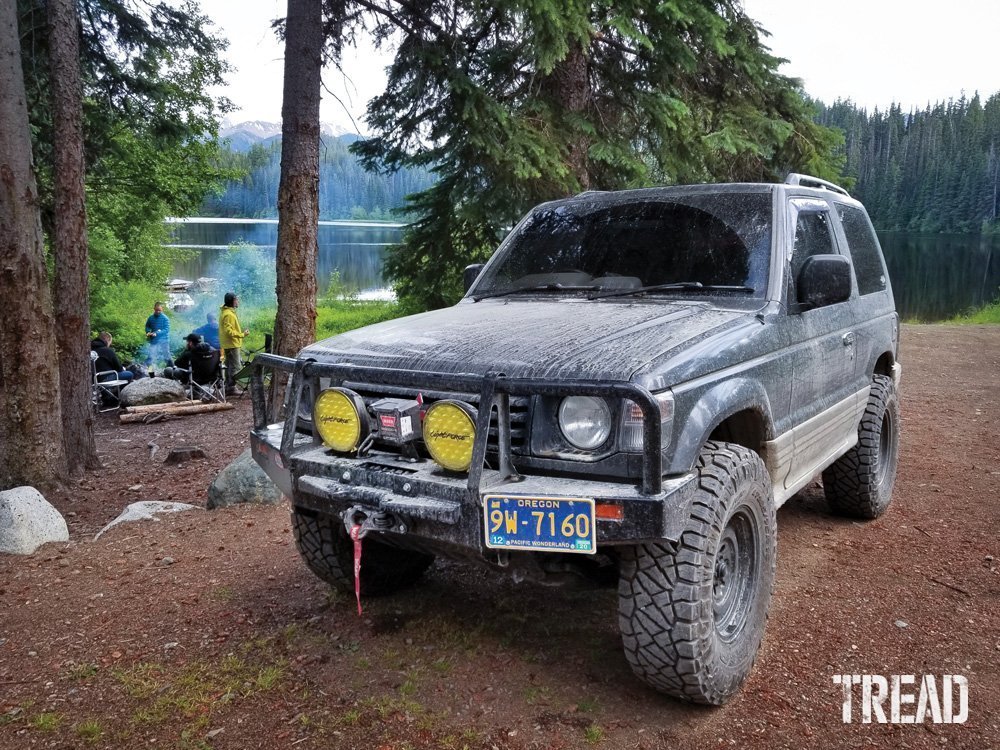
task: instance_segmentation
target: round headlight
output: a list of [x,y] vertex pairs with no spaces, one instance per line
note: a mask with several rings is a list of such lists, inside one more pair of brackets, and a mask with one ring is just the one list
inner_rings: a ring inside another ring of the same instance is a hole
[[561,402],[558,412],[558,419],[561,432],[569,443],[582,450],[592,450],[603,444],[608,438],[611,428],[611,414],[607,403],[604,399],[586,396],[572,396],[566,398]]
[[477,415],[476,409],[463,402],[450,400],[442,400],[434,403],[427,408],[423,423],[423,440],[433,459],[444,468],[453,471],[467,471],[471,464],[476,432],[475,428]]
[[331,388],[322,391],[316,399],[313,409],[314,424],[323,442],[335,451],[347,453],[356,449],[359,444],[371,431],[370,420],[363,399],[357,394],[347,389]]

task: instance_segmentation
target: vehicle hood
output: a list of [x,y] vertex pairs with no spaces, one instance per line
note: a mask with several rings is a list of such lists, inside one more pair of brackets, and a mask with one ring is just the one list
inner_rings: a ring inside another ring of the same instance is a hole
[[488,300],[476,303],[463,302],[456,306],[368,326],[321,341],[304,349],[299,356],[327,362],[420,371],[483,375],[493,370],[511,377],[567,378],[628,380],[638,371],[669,352],[748,317],[748,313],[714,308],[701,303],[643,302],[630,303],[577,300],[539,301]]

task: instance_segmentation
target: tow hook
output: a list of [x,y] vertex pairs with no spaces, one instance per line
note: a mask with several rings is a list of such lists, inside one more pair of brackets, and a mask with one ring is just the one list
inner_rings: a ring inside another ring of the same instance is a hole
[[359,538],[364,536],[370,531],[390,531],[402,534],[408,531],[406,524],[391,514],[384,511],[375,511],[357,506],[352,506],[341,515],[346,529],[349,535],[355,527],[360,527],[356,533]]

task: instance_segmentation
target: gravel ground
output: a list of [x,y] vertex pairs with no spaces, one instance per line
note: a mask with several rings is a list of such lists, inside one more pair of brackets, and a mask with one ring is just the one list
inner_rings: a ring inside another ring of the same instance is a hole
[[[1000,506],[997,489],[1000,478],[1000,327],[905,326],[903,331],[902,452],[893,504],[882,520],[862,524],[828,516],[816,482],[780,509],[777,583],[765,640],[753,674],[739,695],[722,709],[693,708],[656,695],[633,678],[620,651],[613,590],[556,590],[512,582],[485,570],[438,561],[419,585],[399,596],[365,601],[364,614],[309,574],[295,552],[286,506],[190,512],[115,528],[94,542],[94,534],[133,500],[172,500],[204,506],[208,482],[245,447],[250,407],[152,425],[119,425],[113,415],[101,416],[98,433],[106,469],[50,500],[67,516],[72,540],[26,557],[0,557],[0,748],[559,748],[1000,747]],[[964,724],[864,725],[856,704],[851,725],[841,722],[842,694],[834,674],[962,674],[969,682],[969,718]],[[161,464],[170,447],[201,445],[209,457],[172,467]]]

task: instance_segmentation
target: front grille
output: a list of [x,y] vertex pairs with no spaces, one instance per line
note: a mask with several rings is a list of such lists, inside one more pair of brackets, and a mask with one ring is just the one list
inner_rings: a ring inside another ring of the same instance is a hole
[[[342,386],[359,393],[368,405],[384,397],[416,399],[418,394],[422,396],[425,406],[443,399],[460,400],[478,409],[479,403],[479,394],[461,393],[404,388],[387,385],[364,384],[345,381]],[[511,425],[511,453],[522,455],[527,454],[527,443],[530,397],[510,397]],[[498,452],[498,439],[497,416],[494,411],[491,418],[488,442],[488,451],[494,453]]]

